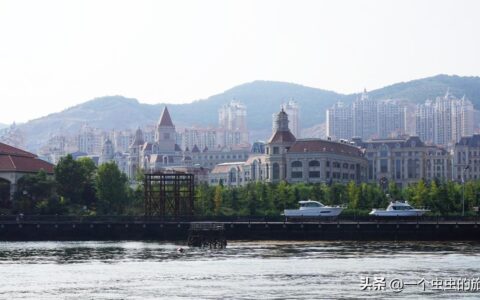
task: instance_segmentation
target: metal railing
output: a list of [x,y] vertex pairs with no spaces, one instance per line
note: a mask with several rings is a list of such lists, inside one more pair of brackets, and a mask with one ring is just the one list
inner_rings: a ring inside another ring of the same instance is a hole
[[294,218],[287,218],[283,216],[183,216],[171,217],[149,216],[86,216],[64,215],[0,215],[0,223],[7,223],[11,222],[24,223],[42,222],[49,223],[148,223],[171,222],[221,222],[225,223],[240,222],[318,222],[322,223],[337,222],[407,222],[473,222],[477,223],[479,220],[479,216],[429,216],[407,217],[385,217],[363,216],[341,216],[334,218],[329,217],[313,218],[304,218],[300,217]]

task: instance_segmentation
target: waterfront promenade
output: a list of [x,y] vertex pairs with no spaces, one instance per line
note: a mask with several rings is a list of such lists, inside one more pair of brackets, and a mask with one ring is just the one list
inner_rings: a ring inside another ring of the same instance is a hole
[[78,217],[56,216],[47,217],[37,216],[0,216],[0,241],[79,240],[169,240],[173,241],[186,240],[192,223],[215,223],[223,226],[227,240],[393,240],[434,240],[438,241],[455,240],[468,240],[475,241],[480,240],[480,230],[477,218],[423,218],[404,219],[342,218],[334,220],[309,220],[292,222],[280,219],[257,218],[205,219],[166,219],[147,217]]

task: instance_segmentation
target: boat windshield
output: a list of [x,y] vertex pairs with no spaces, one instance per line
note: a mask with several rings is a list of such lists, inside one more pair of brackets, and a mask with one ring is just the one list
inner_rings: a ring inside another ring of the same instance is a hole
[[305,203],[300,203],[300,206],[303,207],[321,207],[324,205],[319,204],[321,203],[315,202],[303,202]]
[[405,206],[392,206],[393,210],[410,210],[414,209],[412,207],[408,205],[403,205]]

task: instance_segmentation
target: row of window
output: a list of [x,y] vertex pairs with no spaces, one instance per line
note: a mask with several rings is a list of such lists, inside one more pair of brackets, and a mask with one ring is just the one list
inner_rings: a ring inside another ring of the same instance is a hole
[[[355,170],[355,164],[353,164],[343,163],[343,165],[339,162],[334,161],[333,163],[332,161],[332,167],[335,168],[339,168]],[[303,163],[300,161],[295,161],[291,163],[291,167],[294,168],[299,168],[303,167]],[[316,160],[313,160],[308,163],[309,168],[310,167],[320,167],[320,162]],[[326,167],[330,167],[330,161],[326,161]]]
[[237,155],[214,155],[216,156],[211,155],[207,155],[193,156],[193,159],[198,160],[202,160],[223,159],[246,159],[248,158],[248,154],[243,155],[241,154]]
[[[326,178],[330,178],[331,174],[333,179],[346,179],[344,180],[351,179],[355,179],[355,174],[344,173],[338,172],[334,172],[330,173],[330,171],[326,171],[325,176],[326,174]],[[291,178],[294,179],[298,179],[303,178],[303,172],[299,171],[292,171],[291,174]],[[320,171],[309,171],[308,174],[309,178],[320,178]]]

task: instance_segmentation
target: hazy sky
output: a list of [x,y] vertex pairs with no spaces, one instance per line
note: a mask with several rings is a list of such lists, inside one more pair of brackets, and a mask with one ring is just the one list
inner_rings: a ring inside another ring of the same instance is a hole
[[0,123],[20,122],[52,113],[99,96],[118,94],[136,98],[145,103],[167,102],[172,103],[188,102],[218,93],[236,85],[258,79],[284,81],[346,93],[378,88],[390,84],[439,74],[480,75],[480,1],[385,1],[281,1],[277,0],[161,1],[96,1],[0,0]]

